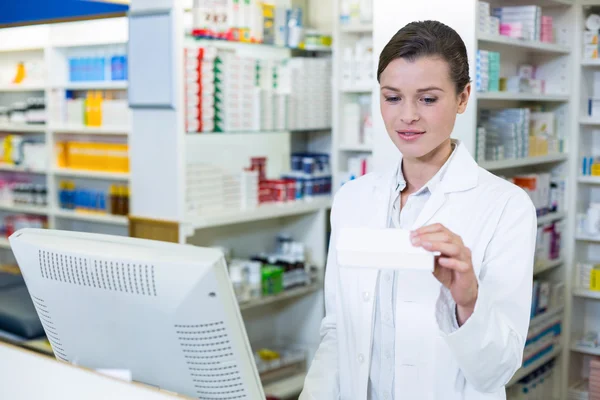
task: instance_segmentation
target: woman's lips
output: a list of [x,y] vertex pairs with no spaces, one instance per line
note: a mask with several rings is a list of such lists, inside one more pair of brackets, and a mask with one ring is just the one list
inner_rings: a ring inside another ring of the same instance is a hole
[[404,130],[400,131],[396,131],[399,137],[404,140],[407,141],[412,141],[416,140],[425,133],[424,131],[414,130]]

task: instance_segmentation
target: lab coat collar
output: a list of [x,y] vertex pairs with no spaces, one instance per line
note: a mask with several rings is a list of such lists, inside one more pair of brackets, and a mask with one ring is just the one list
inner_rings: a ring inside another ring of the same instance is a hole
[[[456,146],[451,158],[444,166],[445,171],[443,174],[443,179],[439,179],[439,187],[445,193],[459,192],[471,189],[477,186],[479,169],[478,165],[463,144],[458,140],[453,140]],[[375,181],[376,191],[384,193],[389,193],[389,189],[394,189],[397,176],[398,169],[401,164],[402,157],[401,156],[395,167],[386,171],[381,173]]]
[[[463,144],[459,141],[455,139],[456,147],[453,153],[451,162],[445,165],[446,170],[443,178],[413,225],[411,229],[415,229],[427,223],[444,204],[449,193],[465,191],[476,187],[478,181],[479,167]],[[391,192],[395,189],[399,162],[396,167],[380,174],[375,181],[375,189],[377,201],[381,206],[377,207],[374,219],[374,225],[383,228],[387,226],[387,222],[389,218],[389,203],[391,196]]]

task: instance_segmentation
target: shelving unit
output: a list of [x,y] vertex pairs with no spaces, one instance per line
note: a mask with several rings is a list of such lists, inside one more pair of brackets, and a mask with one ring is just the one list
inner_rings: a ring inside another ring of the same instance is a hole
[[[334,6],[334,17],[333,35],[334,45],[337,50],[334,54],[333,72],[333,120],[332,141],[333,145],[332,160],[332,165],[334,169],[334,188],[338,188],[350,178],[349,166],[351,158],[361,157],[368,161],[373,152],[372,139],[364,129],[363,111],[350,112],[351,118],[346,115],[345,107],[355,107],[360,109],[361,96],[364,102],[366,98],[371,98],[378,92],[378,88],[374,73],[377,68],[377,57],[374,51],[370,54],[351,62],[347,57],[346,52],[355,50],[360,42],[373,41],[374,23],[366,18],[357,18],[353,17],[346,20],[342,17],[342,0],[333,0]],[[352,68],[358,68],[358,65],[368,61],[372,63],[371,68],[374,76],[370,79],[355,79],[359,74]],[[367,161],[367,173],[372,170],[373,165]]]
[[[237,177],[249,164],[252,157],[267,157],[266,177],[277,178],[290,171],[291,153],[302,152],[332,153],[333,139],[327,126],[301,131],[281,130],[205,133],[186,133],[184,91],[184,49],[215,48],[220,56],[228,51],[242,57],[277,60],[293,57],[332,57],[331,49],[301,50],[271,45],[195,39],[185,34],[191,30],[192,11],[190,2],[170,2],[170,14],[173,18],[169,33],[170,40],[157,43],[147,33],[131,27],[129,48],[152,48],[151,59],[131,59],[129,74],[130,105],[136,102],[135,93],[142,93],[157,83],[171,95],[152,104],[132,109],[132,123],[129,131],[131,170],[129,180],[132,193],[130,228],[132,235],[208,247],[225,247],[233,252],[232,257],[246,259],[265,251],[274,251],[277,234],[285,233],[305,246],[306,262],[316,271],[317,283],[240,304],[250,343],[273,343],[285,337],[285,344],[296,345],[307,351],[307,358],[310,363],[320,342],[319,327],[324,314],[323,289],[323,273],[326,261],[329,211],[332,201],[330,196],[318,195],[308,199],[245,207],[237,204],[208,211],[188,200],[193,194],[191,181],[203,172],[189,173],[201,164]],[[265,386],[265,393],[283,398],[293,398],[302,390],[305,373],[297,374]],[[129,14],[141,20],[152,12],[153,6],[142,0],[132,0]],[[304,26],[310,26],[311,13],[304,9]],[[149,75],[145,70],[155,62],[155,75]],[[148,162],[148,155],[161,155],[157,162]],[[223,183],[226,179],[216,175],[215,184]],[[169,60],[165,65],[158,65],[155,60]],[[298,325],[298,315],[302,315],[302,327]],[[155,236],[157,232],[166,232],[163,237]],[[159,93],[155,90],[151,95],[158,99]],[[148,235],[146,227],[155,233]]]
[[[130,126],[108,126],[94,127],[65,125],[62,120],[65,111],[60,102],[65,100],[60,94],[66,90],[126,90],[129,84],[125,81],[80,82],[68,83],[69,73],[68,55],[73,52],[90,51],[98,52],[110,46],[128,43],[128,19],[124,17],[97,20],[17,27],[2,29],[0,68],[5,72],[19,61],[28,61],[39,65],[34,70],[42,71],[38,80],[29,70],[22,84],[0,84],[0,105],[8,105],[16,101],[21,101],[30,96],[45,97],[47,123],[43,124],[0,124],[0,132],[4,134],[19,135],[45,142],[47,165],[43,168],[32,168],[0,163],[0,172],[4,174],[27,174],[27,178],[47,188],[47,208],[21,205],[0,206],[0,216],[20,214],[46,216],[48,228],[97,232],[120,235],[128,235],[128,217],[100,214],[88,214],[60,209],[58,194],[60,181],[66,177],[88,187],[105,191],[112,182],[127,182],[130,175],[91,171],[64,170],[56,167],[54,144],[63,135],[81,140],[89,139],[103,141],[126,140]],[[0,237],[0,248],[9,249],[8,241]],[[27,45],[23,47],[20,41],[26,38]],[[8,75],[1,74],[5,80]]]

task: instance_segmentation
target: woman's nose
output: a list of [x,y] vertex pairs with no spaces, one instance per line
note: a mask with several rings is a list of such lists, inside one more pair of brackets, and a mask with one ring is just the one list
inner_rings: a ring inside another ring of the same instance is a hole
[[402,108],[401,115],[401,121],[406,124],[410,124],[415,122],[419,120],[419,116],[416,107],[415,107],[411,105],[406,105],[406,106]]

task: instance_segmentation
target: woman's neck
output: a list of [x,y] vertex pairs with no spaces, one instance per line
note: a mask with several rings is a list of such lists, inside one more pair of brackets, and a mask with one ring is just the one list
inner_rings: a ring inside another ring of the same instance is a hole
[[405,190],[409,194],[417,191],[421,188],[441,169],[452,153],[452,143],[450,138],[435,149],[421,158],[403,158],[402,163],[402,171],[404,178],[407,183]]

